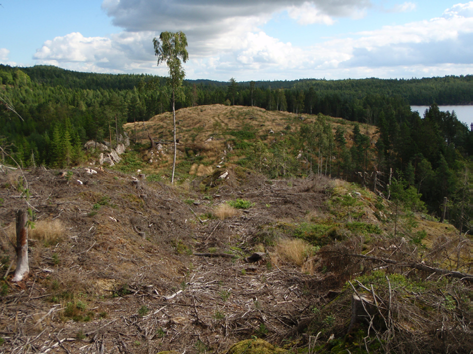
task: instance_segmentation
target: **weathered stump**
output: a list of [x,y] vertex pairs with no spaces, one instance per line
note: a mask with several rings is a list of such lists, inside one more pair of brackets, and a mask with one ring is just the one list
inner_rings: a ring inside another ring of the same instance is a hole
[[351,320],[349,328],[347,332],[349,333],[352,329],[355,324],[361,320],[367,320],[369,323],[371,319],[377,311],[377,308],[371,295],[359,295],[353,294],[352,297],[351,316]]
[[17,244],[16,248],[17,258],[17,265],[12,282],[20,282],[29,271],[28,256],[28,232],[26,224],[28,219],[26,210],[18,210],[16,220],[16,228]]

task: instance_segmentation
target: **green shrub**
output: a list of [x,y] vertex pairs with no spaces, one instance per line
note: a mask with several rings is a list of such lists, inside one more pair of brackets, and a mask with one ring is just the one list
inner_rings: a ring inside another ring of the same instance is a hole
[[217,310],[214,315],[214,318],[218,320],[221,320],[225,318],[225,314]]
[[268,334],[268,330],[264,323],[261,323],[258,329],[255,334],[256,336],[260,338],[264,337]]
[[351,231],[355,233],[372,234],[381,234],[382,230],[376,225],[362,222],[352,222],[346,224],[346,228]]
[[8,292],[8,285],[4,283],[4,284],[1,285],[0,295],[2,296],[6,296]]
[[224,302],[226,302],[230,296],[231,295],[230,291],[226,290],[222,290],[221,292],[220,290],[220,296]]
[[162,177],[160,175],[156,174],[152,174],[147,176],[146,177],[147,181],[153,182],[157,182],[162,181]]
[[194,201],[193,199],[187,199],[183,201],[185,202],[185,203],[189,205],[193,205]]
[[238,199],[234,201],[229,201],[228,204],[233,207],[237,209],[248,209],[254,206],[255,204],[249,201],[241,199]]
[[228,134],[233,136],[240,140],[248,140],[255,139],[256,137],[256,132],[254,128],[250,125],[246,125],[241,129],[243,130],[235,131],[229,131]]
[[412,243],[416,245],[422,245],[422,240],[426,238],[427,236],[427,234],[425,230],[421,230],[421,231],[416,232],[413,236],[411,240]]
[[143,317],[144,316],[149,312],[149,309],[147,308],[148,307],[143,305],[138,311],[138,314]]
[[156,333],[158,337],[159,338],[163,338],[165,337],[166,333],[165,329],[161,328],[158,328],[156,332]]
[[59,255],[57,253],[53,253],[52,258],[54,265],[58,265],[60,262]]
[[339,224],[319,224],[303,222],[293,231],[295,237],[302,238],[310,243],[315,246],[323,246],[328,244],[335,240],[340,240],[344,239],[344,235],[339,232]]
[[83,316],[83,312],[86,308],[86,304],[80,301],[76,302],[72,301],[67,303],[65,309],[64,307],[63,315],[64,317],[73,319],[75,322],[86,320],[86,321],[90,320],[90,316]]
[[84,333],[83,334],[83,330],[79,330],[76,335],[77,340],[82,340],[86,337]]
[[121,155],[122,161],[118,164],[117,164],[110,168],[127,173],[131,173],[135,172],[139,169],[143,169],[145,165],[144,161],[143,161],[136,151],[128,151]]

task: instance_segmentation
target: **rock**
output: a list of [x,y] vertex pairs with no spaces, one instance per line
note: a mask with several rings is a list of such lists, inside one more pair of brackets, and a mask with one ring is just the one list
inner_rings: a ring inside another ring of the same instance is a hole
[[125,152],[126,148],[124,144],[118,144],[116,148],[116,153],[119,155],[123,154]]
[[114,149],[112,149],[110,154],[109,155],[112,160],[116,163],[118,163],[122,160],[121,159],[117,153]]
[[87,141],[84,145],[84,148],[87,150],[92,150],[107,151],[109,150],[107,146],[105,144],[99,143],[93,140],[89,140],[91,141]]
[[86,173],[91,175],[93,174],[97,174],[97,171],[93,169],[85,168]]
[[255,252],[250,256],[245,259],[246,261],[250,263],[257,262],[265,259],[265,253],[261,252]]
[[218,177],[220,178],[218,179],[225,179],[227,178],[229,174],[228,171],[226,171]]
[[106,157],[104,157],[103,160],[103,164],[109,164],[110,166],[114,166],[115,164],[112,159],[108,156]]
[[127,134],[128,133],[123,133],[123,135],[121,134],[118,135],[118,142],[122,144],[126,147],[130,146],[130,140]]

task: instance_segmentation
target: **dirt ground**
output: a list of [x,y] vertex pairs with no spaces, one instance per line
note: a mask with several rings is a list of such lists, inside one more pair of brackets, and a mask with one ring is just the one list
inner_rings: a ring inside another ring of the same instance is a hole
[[[271,262],[267,252],[259,263],[251,263],[244,260],[256,250],[268,252],[257,243],[266,235],[265,226],[279,222],[303,220],[307,214],[322,212],[329,182],[325,179],[270,181],[252,172],[237,176],[231,168],[227,179],[203,193],[196,186],[174,187],[158,182],[148,182],[114,171],[100,171],[96,174],[88,174],[85,168],[76,168],[70,174],[38,168],[25,174],[31,196],[29,202],[35,211],[35,224],[59,220],[65,229],[56,239],[29,239],[30,274],[24,281],[15,284],[10,281],[15,268],[14,235],[15,210],[28,207],[21,192],[22,178],[18,171],[0,172],[0,201],[2,276],[7,273],[0,302],[0,336],[4,342],[0,347],[2,353],[155,353],[166,350],[175,350],[181,353],[225,352],[235,342],[257,336],[275,344],[289,348],[307,340],[299,330],[310,316],[312,308],[327,301],[325,297],[333,282],[324,283],[322,274],[307,275],[300,268],[282,261]],[[239,198],[251,201],[255,206],[223,221],[210,215],[218,204]]]

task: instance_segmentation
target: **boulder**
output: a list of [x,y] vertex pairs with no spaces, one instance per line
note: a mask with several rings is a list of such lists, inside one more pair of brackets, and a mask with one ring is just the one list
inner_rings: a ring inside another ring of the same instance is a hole
[[110,155],[109,153],[109,157],[116,163],[118,163],[122,160],[121,159],[117,153],[114,149],[112,149]]
[[120,155],[124,153],[126,149],[125,145],[120,143],[120,144],[117,145],[116,149],[115,149],[118,155]]

